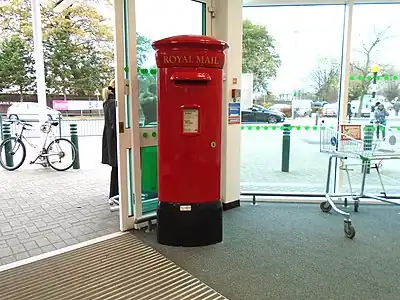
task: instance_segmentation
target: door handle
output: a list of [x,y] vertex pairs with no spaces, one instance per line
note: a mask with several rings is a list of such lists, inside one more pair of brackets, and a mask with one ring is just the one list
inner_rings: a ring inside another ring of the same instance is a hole
[[125,125],[124,127],[124,122],[119,122],[119,133],[124,133]]

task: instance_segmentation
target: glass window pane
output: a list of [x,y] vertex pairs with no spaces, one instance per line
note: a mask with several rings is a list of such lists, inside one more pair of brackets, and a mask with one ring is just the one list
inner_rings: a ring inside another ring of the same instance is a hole
[[[139,84],[140,118],[141,125],[153,123],[157,121],[156,75],[155,53],[151,46],[153,41],[175,35],[188,34],[194,34],[199,35],[203,34],[203,13],[203,3],[187,0],[174,0],[170,1],[154,0],[137,0],[136,5],[137,51],[137,57]],[[175,18],[171,18],[170,15],[176,15],[177,10],[186,12]],[[153,10],[155,6],[158,10]],[[153,22],[156,18],[157,22]]]
[[[329,155],[320,152],[320,125],[322,120],[330,126],[337,126],[337,108],[339,101],[340,76],[345,8],[342,4],[329,6],[300,6],[244,8],[243,72],[253,76],[253,95],[242,100],[242,142],[241,185],[242,191],[254,191],[278,193],[290,192],[295,193],[324,193]],[[287,128],[290,135],[284,137],[284,124],[291,125]]]
[[[398,77],[400,70],[400,58],[397,51],[400,40],[400,21],[398,17],[400,10],[400,4],[370,4],[366,5],[355,5],[354,9],[352,35],[351,70],[349,85],[349,108],[352,116],[351,124],[361,124],[364,134],[368,126],[373,124],[372,142],[367,133],[363,135],[365,147],[368,147],[368,138],[375,150],[375,155],[386,155],[393,156],[400,153],[400,147],[398,143],[400,139],[400,120],[399,116],[400,104],[399,100],[400,94],[400,89]],[[400,167],[400,160],[386,160],[377,162],[387,194],[400,194],[400,188],[398,177],[398,171]],[[366,181],[366,192],[377,194],[383,192],[376,170],[371,169]],[[361,178],[361,166],[356,166],[350,176],[355,189],[360,190]],[[348,190],[347,180],[344,176],[343,189]],[[350,162],[360,163],[358,159],[354,159]],[[381,109],[377,104],[382,103]]]
[[157,144],[157,90],[156,73],[155,52],[150,45],[154,41],[176,35],[189,34],[202,35],[205,28],[205,13],[204,4],[199,2],[187,0],[136,0],[136,7],[137,51],[137,57],[139,85],[139,102],[140,116],[136,119],[140,121],[141,133],[141,162],[143,214],[156,210],[158,193],[157,184],[157,153],[158,149]]

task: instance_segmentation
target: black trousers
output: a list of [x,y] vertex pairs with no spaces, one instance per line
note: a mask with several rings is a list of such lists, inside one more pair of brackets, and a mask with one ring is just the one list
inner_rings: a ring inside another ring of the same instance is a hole
[[385,138],[386,129],[385,125],[382,125],[378,124],[377,126],[377,130],[376,135],[377,135],[377,139],[379,139],[380,135],[381,132],[382,134],[382,138]]
[[118,173],[118,167],[112,167],[111,173],[110,186],[109,198],[113,197],[119,194],[119,190]]

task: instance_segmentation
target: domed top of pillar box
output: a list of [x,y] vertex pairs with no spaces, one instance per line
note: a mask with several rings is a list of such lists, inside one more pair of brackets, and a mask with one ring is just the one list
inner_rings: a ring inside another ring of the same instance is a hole
[[222,69],[225,61],[225,55],[224,51],[229,47],[228,43],[208,36],[198,35],[180,35],[170,37],[153,42],[152,46],[156,51],[156,62],[158,68],[181,67],[196,67],[217,68]]

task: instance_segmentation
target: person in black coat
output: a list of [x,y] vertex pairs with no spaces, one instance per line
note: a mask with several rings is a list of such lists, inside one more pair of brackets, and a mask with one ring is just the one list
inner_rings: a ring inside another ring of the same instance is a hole
[[109,198],[119,195],[118,172],[118,161],[117,138],[116,106],[115,95],[115,82],[116,81],[112,80],[107,88],[103,89],[103,99],[104,125],[102,141],[102,163],[110,165],[112,167],[110,185]]
[[352,114],[352,106],[350,102],[348,102],[347,107],[347,115],[350,123],[351,120]]

